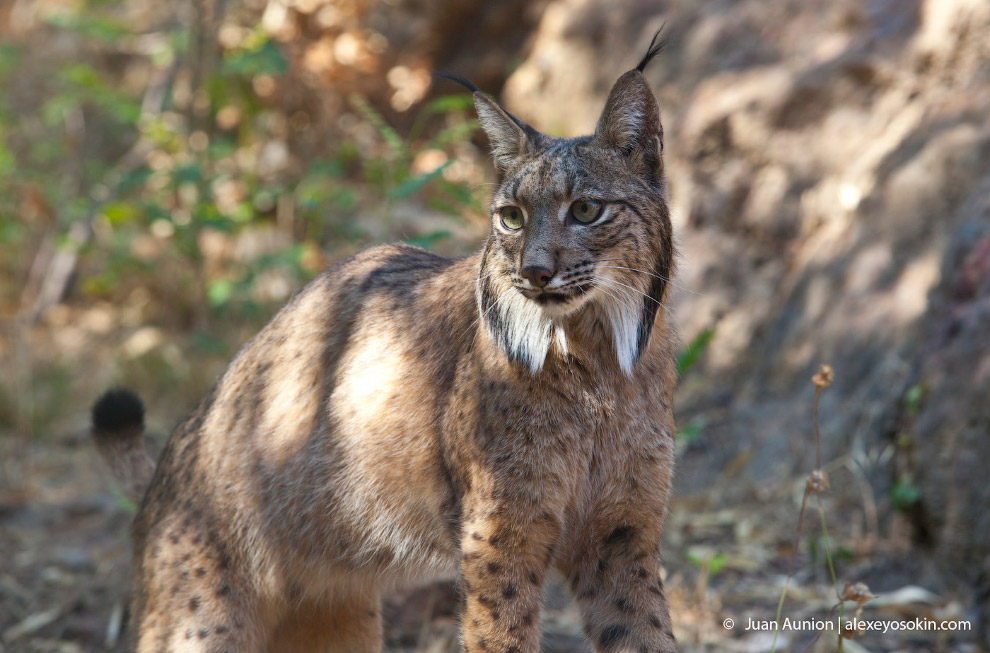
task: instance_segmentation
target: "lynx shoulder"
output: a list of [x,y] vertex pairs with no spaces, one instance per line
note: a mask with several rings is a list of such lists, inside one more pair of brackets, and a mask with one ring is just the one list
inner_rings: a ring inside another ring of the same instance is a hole
[[659,49],[652,43],[644,61],[615,82],[593,135],[569,140],[542,135],[475,88],[474,99],[481,125],[490,139],[496,170],[489,236],[479,254],[455,261],[399,244],[370,249],[329,269],[300,291],[237,355],[214,389],[173,433],[156,467],[143,450],[141,402],[124,390],[101,400],[94,410],[94,434],[102,452],[141,507],[134,524],[135,582],[132,610],[132,647],[138,651],[379,651],[383,643],[379,599],[398,585],[441,576],[458,578],[464,597],[461,623],[464,651],[536,653],[544,582],[551,571],[563,573],[576,597],[595,651],[676,651],[657,558],[673,468],[674,335],[664,311],[674,256],[663,168],[660,110],[641,72]]

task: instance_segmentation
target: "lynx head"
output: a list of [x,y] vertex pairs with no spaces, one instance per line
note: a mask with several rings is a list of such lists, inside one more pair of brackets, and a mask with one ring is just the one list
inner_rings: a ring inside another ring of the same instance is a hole
[[659,106],[642,73],[646,65],[661,50],[655,39],[638,67],[622,75],[612,88],[593,135],[576,138],[555,138],[539,133],[475,88],[474,100],[481,125],[490,140],[498,181],[490,206],[492,224],[479,275],[477,297],[484,324],[495,341],[511,358],[527,365],[534,372],[540,370],[552,346],[566,353],[569,332],[596,319],[602,328],[591,330],[611,338],[617,364],[628,374],[648,343],[672,267],[673,249],[662,160],[663,145]]

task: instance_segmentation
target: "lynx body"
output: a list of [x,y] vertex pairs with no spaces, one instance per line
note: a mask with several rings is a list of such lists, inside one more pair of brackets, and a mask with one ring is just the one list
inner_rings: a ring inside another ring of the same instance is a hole
[[132,609],[132,647],[138,651],[280,652],[307,651],[372,652],[382,648],[380,596],[398,585],[439,576],[459,577],[463,595],[462,638],[466,652],[535,653],[539,648],[539,616],[546,577],[555,569],[565,576],[582,610],[586,631],[596,651],[647,653],[676,651],[660,575],[659,545],[674,461],[674,336],[663,309],[674,259],[663,171],[659,108],[641,73],[656,51],[653,46],[639,67],[621,77],[612,90],[594,136],[557,140],[540,134],[476,91],[478,116],[493,146],[498,182],[491,206],[492,232],[481,254],[453,261],[407,246],[377,246],[331,268],[300,291],[236,357],[209,396],[173,434],[155,471],[143,451],[140,402],[127,391],[110,393],[93,408],[96,443],[142,503],[134,525],[135,587]]

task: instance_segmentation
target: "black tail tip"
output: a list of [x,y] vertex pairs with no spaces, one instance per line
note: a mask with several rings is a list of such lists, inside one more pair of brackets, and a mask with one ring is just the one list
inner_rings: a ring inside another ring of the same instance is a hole
[[144,406],[137,394],[130,390],[119,388],[115,388],[106,392],[97,400],[92,409],[92,422],[94,430],[106,432],[116,432],[127,429],[142,429],[144,424]]

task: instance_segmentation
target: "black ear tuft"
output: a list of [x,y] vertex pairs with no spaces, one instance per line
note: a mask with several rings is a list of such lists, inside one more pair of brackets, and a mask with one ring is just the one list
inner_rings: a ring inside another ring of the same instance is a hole
[[92,421],[94,429],[98,431],[111,433],[133,428],[143,428],[144,418],[144,407],[139,397],[132,391],[121,388],[109,390],[99,398],[92,408]]
[[431,75],[435,78],[449,80],[459,84],[467,88],[473,93],[481,92],[480,88],[470,80],[458,74],[438,71],[434,71]]
[[665,39],[659,39],[661,33],[666,25],[664,24],[657,30],[652,39],[647,52],[635,69],[642,73],[653,58],[660,54],[667,46],[669,42]]

